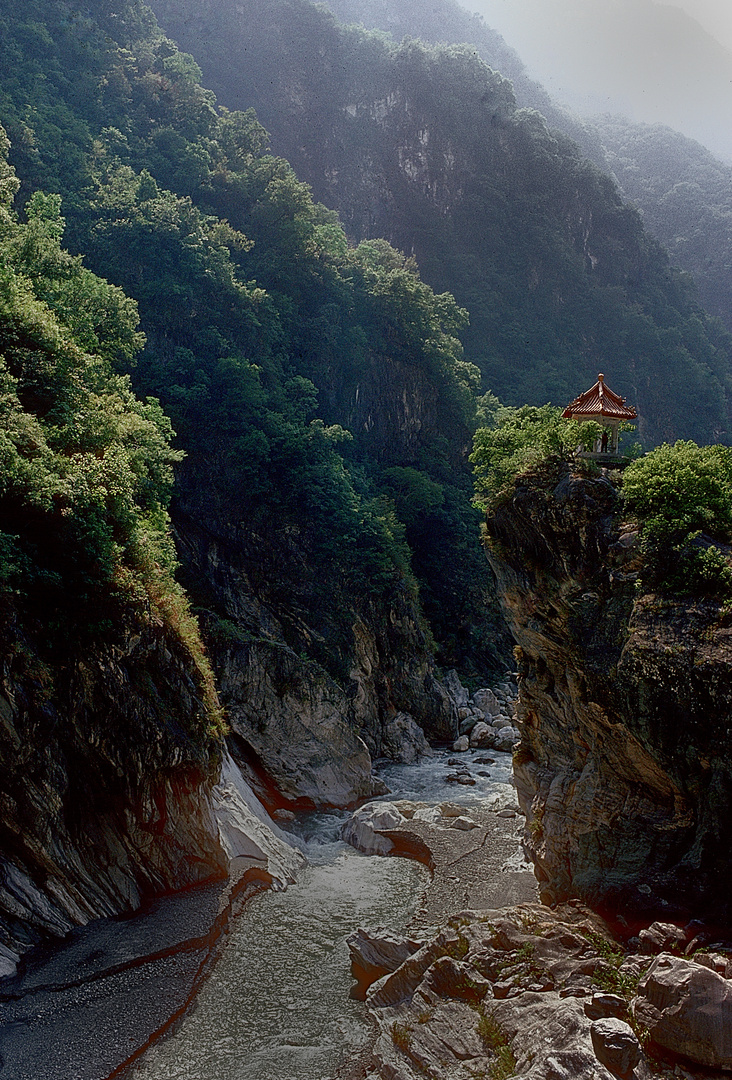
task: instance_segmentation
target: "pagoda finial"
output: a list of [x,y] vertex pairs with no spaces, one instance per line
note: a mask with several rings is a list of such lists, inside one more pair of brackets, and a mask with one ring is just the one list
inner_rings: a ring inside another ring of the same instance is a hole
[[605,377],[603,373],[599,373],[598,376],[598,382],[603,383]]

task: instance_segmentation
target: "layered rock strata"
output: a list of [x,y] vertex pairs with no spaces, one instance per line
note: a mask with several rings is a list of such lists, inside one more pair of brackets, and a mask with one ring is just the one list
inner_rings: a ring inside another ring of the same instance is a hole
[[728,837],[732,806],[732,632],[718,602],[675,599],[637,592],[639,561],[637,529],[622,520],[620,495],[606,476],[588,479],[558,467],[519,481],[511,498],[488,518],[489,554],[507,621],[518,645],[520,688],[517,716],[522,741],[515,757],[516,786],[527,817],[526,839],[545,901],[554,902],[578,896],[595,905],[607,905],[630,921],[663,912],[693,913],[728,922],[732,850]]
[[12,974],[21,955],[38,942],[59,937],[93,920],[136,910],[148,897],[227,876],[232,858],[243,859],[283,885],[292,875],[298,858],[265,815],[232,760],[223,755],[223,740],[211,728],[212,719],[195,666],[180,639],[162,625],[141,626],[113,644],[96,646],[51,668],[45,664],[34,637],[11,618],[4,627],[0,701],[0,751],[3,763],[0,844],[0,974]]

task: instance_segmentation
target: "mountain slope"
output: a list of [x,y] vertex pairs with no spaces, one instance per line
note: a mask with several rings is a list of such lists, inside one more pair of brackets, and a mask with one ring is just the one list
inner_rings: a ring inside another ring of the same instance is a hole
[[[328,6],[340,20],[389,31],[396,37],[413,36],[434,43],[471,43],[490,67],[511,79],[518,105],[539,110],[549,124],[573,138],[591,161],[618,180],[623,196],[641,211],[645,228],[666,247],[673,265],[693,274],[704,309],[723,320],[728,330],[732,330],[732,301],[730,231],[727,217],[732,196],[732,170],[693,139],[658,125],[638,124],[619,116],[595,116],[583,119],[558,105],[541,85],[529,78],[524,63],[495,30],[452,0],[435,0],[429,5],[417,5],[406,0],[332,0]],[[615,81],[620,85],[619,73],[614,71]]]
[[646,226],[666,247],[673,262],[693,274],[706,310],[719,317],[732,329],[732,167],[718,160],[700,144],[666,127],[633,124],[619,117],[600,117],[594,123],[602,140],[608,166],[616,177],[626,198],[639,208]]
[[300,0],[189,5],[188,0],[158,0],[155,7],[164,25],[197,54],[210,82],[227,105],[256,107],[278,150],[286,154],[320,199],[339,210],[352,237],[381,235],[416,257],[425,279],[438,290],[449,289],[470,313],[470,326],[463,334],[468,358],[480,366],[485,386],[510,403],[569,400],[602,369],[639,408],[642,433],[648,442],[683,435],[712,441],[726,431],[730,342],[694,302],[688,282],[669,269],[664,253],[644,232],[637,214],[622,203],[611,181],[599,173],[564,136],[548,131],[540,115],[517,109],[510,84],[487,68],[468,47],[427,47],[411,40],[395,46],[382,36],[340,26],[326,12]]

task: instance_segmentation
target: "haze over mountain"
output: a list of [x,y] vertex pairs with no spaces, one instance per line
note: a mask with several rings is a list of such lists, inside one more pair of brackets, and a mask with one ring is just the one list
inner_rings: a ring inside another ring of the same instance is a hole
[[520,55],[532,76],[540,80],[557,100],[587,116],[604,112],[621,113],[636,121],[666,124],[703,143],[716,154],[732,161],[732,132],[727,118],[732,114],[732,29],[726,7],[708,0],[700,5],[685,2],[685,9],[648,0],[474,0],[465,5],[480,12]]
[[681,8],[693,17],[722,44],[732,50],[732,9],[727,0],[667,0],[672,6]]

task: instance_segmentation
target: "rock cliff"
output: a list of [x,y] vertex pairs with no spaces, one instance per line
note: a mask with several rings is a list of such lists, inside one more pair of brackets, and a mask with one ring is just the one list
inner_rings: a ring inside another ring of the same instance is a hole
[[518,720],[522,736],[516,759],[517,788],[527,816],[526,841],[534,859],[544,901],[557,902],[573,896],[615,911],[630,921],[661,913],[729,920],[730,845],[727,839],[732,801],[730,742],[732,703],[732,652],[727,621],[717,602],[675,599],[639,593],[636,585],[639,555],[634,525],[622,522],[622,503],[616,487],[605,477],[581,478],[564,466],[518,481],[512,498],[488,517],[489,553],[507,620],[518,645],[520,677]]
[[341,581],[319,582],[307,560],[308,530],[286,534],[276,528],[254,532],[245,522],[237,523],[225,505],[203,512],[199,487],[184,489],[175,512],[179,543],[191,586],[209,612],[203,621],[222,700],[239,756],[277,789],[269,792],[275,805],[300,801],[315,806],[349,806],[378,792],[371,774],[371,756],[400,756],[391,728],[399,713],[408,713],[433,739],[446,741],[455,736],[456,707],[436,677],[433,660],[416,605],[406,593],[382,602],[348,594]]
[[3,764],[0,876],[0,975],[12,973],[20,956],[33,945],[99,918],[137,909],[146,898],[226,875],[232,858],[244,858],[284,884],[292,876],[299,858],[277,834],[229,758],[222,778],[222,739],[213,728],[198,672],[181,640],[163,625],[140,626],[108,643],[70,654],[51,665],[42,647],[42,628],[24,625],[18,614],[4,611],[0,679],[0,752]]

